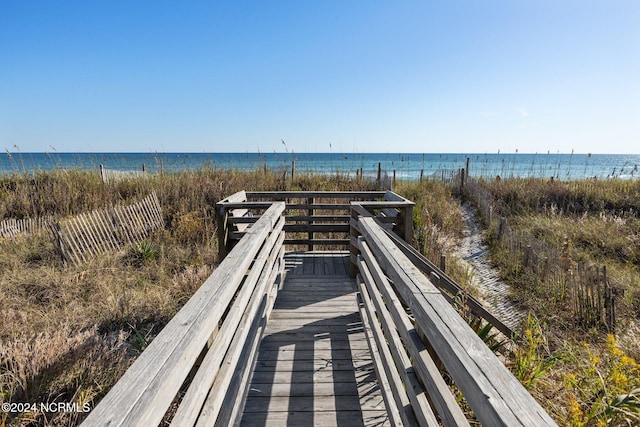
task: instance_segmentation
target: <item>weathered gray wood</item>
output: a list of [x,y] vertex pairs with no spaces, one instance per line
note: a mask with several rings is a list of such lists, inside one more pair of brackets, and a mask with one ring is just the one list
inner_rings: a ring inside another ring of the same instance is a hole
[[229,250],[229,238],[228,234],[229,232],[227,220],[229,215],[229,208],[224,204],[229,203],[243,202],[247,200],[246,191],[242,190],[217,203],[216,204],[216,221],[218,237],[219,255],[219,259],[223,259],[227,254]]
[[[269,411],[280,412],[291,411],[312,412],[337,411],[337,406],[335,396],[313,396],[313,403],[309,399],[291,398],[288,396],[272,396],[268,397],[253,397],[248,400],[245,409],[246,413],[257,412],[261,412],[268,406]],[[360,401],[357,397],[348,399],[343,395],[340,404],[340,410],[351,411],[372,410],[384,410],[385,406],[381,398],[377,399],[371,399]]]
[[245,190],[241,190],[231,195],[225,199],[217,203],[217,205],[221,205],[226,203],[230,203],[243,202],[247,200],[247,193]]
[[[300,210],[300,211],[312,209],[317,210],[342,210],[346,211],[350,208],[348,203],[316,203],[312,204],[304,203],[292,203],[287,205],[287,210]],[[265,209],[271,206],[274,202],[268,201],[262,201],[258,202],[224,202],[223,206],[228,209],[240,208],[253,209]],[[386,208],[386,204],[397,205],[400,203],[392,202],[366,202],[369,203],[382,203]]]
[[[320,232],[324,233],[329,232],[341,232],[345,233],[349,232],[349,224],[287,224],[285,227],[285,231],[290,232]],[[316,240],[311,237],[305,240],[312,241]]]
[[[424,273],[428,275],[434,272],[441,278],[440,282],[431,282],[440,289],[450,293],[453,297],[464,290],[447,276],[440,268],[436,266],[423,256],[414,248],[398,236],[392,231],[386,230],[387,235],[411,261],[418,268]],[[482,304],[469,295],[464,302],[473,314],[484,319],[491,324],[498,330],[507,337],[511,338],[514,336],[514,332],[500,321],[483,307]],[[358,230],[357,219],[358,216],[373,217],[373,215],[363,207],[357,204],[352,204],[352,213],[356,216],[351,219],[351,224],[352,230]],[[351,261],[355,262],[355,256],[358,252],[356,247],[357,243],[352,233],[352,252],[354,255]],[[375,220],[378,224],[388,218],[375,217]]]
[[362,257],[367,263],[367,268],[383,297],[393,320],[393,324],[398,331],[413,360],[413,364],[440,418],[445,425],[465,426],[469,425],[467,420],[433,360],[418,333],[415,329],[386,277],[378,265],[366,242],[359,240]]
[[[250,420],[263,423],[276,411],[285,410],[289,417],[293,417],[302,410],[311,414],[316,418],[329,411],[335,411],[332,406],[339,408],[336,414],[339,420],[346,420],[348,413],[357,411],[356,424],[360,426],[372,401],[370,396],[377,396],[377,407],[382,403],[379,390],[375,392],[371,361],[361,324],[352,280],[335,275],[311,276],[288,275],[280,292],[260,345],[260,352],[252,376],[251,395],[247,400],[242,426]],[[311,256],[301,255],[307,266],[317,267],[313,261],[316,257],[322,261],[322,273],[324,274],[324,258],[331,257],[330,253],[315,253]],[[268,396],[271,402],[266,413],[267,400],[254,400],[260,396]],[[320,394],[312,390],[319,384],[326,384]],[[318,311],[315,304],[322,304],[328,309]],[[352,387],[352,393],[347,393],[348,386]],[[348,400],[355,402],[350,408]],[[346,302],[336,304],[336,300]],[[367,384],[373,385],[367,390]],[[291,400],[292,394],[297,399]]]
[[311,240],[305,239],[285,239],[285,244],[290,245],[306,245],[309,243],[316,245],[334,245],[339,246],[348,245],[351,241],[348,239],[340,239],[333,238],[329,239],[315,239]]
[[202,362],[174,417],[173,425],[193,425],[198,417],[203,404],[221,366],[222,361],[228,350],[235,333],[244,342],[249,332],[249,327],[242,328],[242,324],[250,324],[254,319],[267,288],[271,271],[264,269],[272,265],[285,237],[280,232],[285,220],[281,218],[271,234],[267,239],[263,248],[256,258],[253,267],[228,314],[222,326],[216,335],[209,351]]
[[485,425],[499,426],[524,425],[536,426],[545,425],[555,425],[555,423],[526,390],[487,347],[431,284],[395,246],[372,218],[360,218],[361,230],[376,257],[409,307],[432,346],[469,403],[478,419]]
[[304,191],[249,191],[245,193],[247,198],[260,198],[281,199],[283,200],[289,198],[333,198],[356,199],[362,199],[366,200],[373,199],[380,199],[384,197],[386,193],[385,191]]
[[386,190],[385,193],[383,197],[385,201],[394,201],[405,202],[414,203],[390,190]]
[[[391,317],[387,311],[375,285],[372,277],[361,257],[358,261],[363,280],[359,288],[365,302],[365,307],[374,331],[374,337],[383,357],[388,376],[393,378],[393,394],[400,407],[401,401],[407,409],[407,400],[411,403],[412,411],[419,425],[424,426],[437,426],[438,422],[428,402],[425,394],[412,369],[411,364],[393,324]],[[412,422],[408,408],[403,419],[407,423]],[[380,323],[375,319],[378,318]]]
[[185,305],[149,345],[100,403],[89,415],[85,421],[84,425],[157,425],[207,342],[214,327],[235,295],[237,287],[259,250],[261,244],[268,235],[284,210],[284,203],[274,203],[257,224],[248,231],[252,238],[243,239],[225,259]]
[[288,215],[284,218],[289,222],[299,221],[306,222],[312,222],[320,224],[325,223],[333,223],[337,222],[342,223],[347,222],[351,216],[345,215]]
[[[250,215],[249,216],[250,211],[247,209],[242,209],[236,208],[238,209],[230,209],[229,212],[230,219],[233,218],[249,217]],[[240,223],[234,223],[234,224],[238,231],[242,232],[246,231],[249,226],[249,223],[246,223],[242,222]]]
[[369,382],[355,383],[351,381],[337,382],[339,381],[323,382],[315,383],[313,387],[309,387],[306,383],[288,382],[284,383],[264,384],[254,383],[247,397],[263,397],[267,396],[278,397],[302,397],[331,396],[335,397],[344,396],[350,397],[354,395],[354,391],[364,394],[376,392],[379,386],[374,382]]
[[[392,232],[386,234],[411,261],[417,267],[424,273],[428,275],[434,273],[438,275],[441,280],[437,283],[433,283],[439,288],[448,292],[453,296],[465,291],[439,268],[432,263],[411,246],[409,245]],[[514,332],[489,312],[481,303],[471,296],[467,295],[465,303],[473,314],[484,319],[509,338],[513,338]]]
[[375,322],[375,316],[371,312],[371,302],[364,285],[362,278],[359,274],[356,279],[363,303],[360,307],[360,311],[364,326],[364,331],[366,335],[373,361],[373,365],[377,375],[379,384],[391,424],[394,426],[412,426],[417,425],[417,421],[410,406],[409,400],[406,394],[403,390],[403,386],[397,371],[388,362],[387,357],[391,357],[383,342],[384,338],[381,334],[379,327],[374,328],[372,321]]
[[[324,370],[315,372],[311,375],[297,376],[293,382],[296,384],[320,384],[327,383],[331,384],[340,383],[360,384],[365,383],[376,383],[376,376],[372,366],[371,369],[349,370],[342,370],[338,371]],[[268,370],[259,371],[253,370],[251,380],[251,387],[260,390],[264,392],[277,384],[285,384],[292,387],[292,372],[281,370],[272,371]]]
[[[273,302],[269,295],[274,289],[273,285],[275,281],[277,272],[272,256],[267,264],[274,267],[260,275],[260,283],[265,282],[267,287],[259,292],[254,292],[252,299],[251,309],[243,314],[243,320],[238,328],[241,333],[236,334],[229,348],[222,368],[214,383],[200,414],[197,425],[202,426],[210,426],[215,421],[216,426],[225,427],[231,424],[232,417],[240,410],[246,393],[245,389],[249,375],[249,369],[253,367],[261,335],[270,313]],[[272,255],[277,256],[281,253],[278,248]],[[284,235],[279,238],[279,247],[281,246]]]
[[386,417],[386,411],[382,410],[355,410],[351,411],[322,411],[316,412],[284,411],[254,412],[252,416],[244,417],[240,426],[247,427],[269,427],[298,426],[343,426],[366,427],[384,427],[390,425]]
[[104,252],[98,243],[98,241],[94,236],[94,229],[90,226],[88,220],[87,222],[83,213],[77,216],[81,226],[88,236],[88,240],[93,250],[96,255]]

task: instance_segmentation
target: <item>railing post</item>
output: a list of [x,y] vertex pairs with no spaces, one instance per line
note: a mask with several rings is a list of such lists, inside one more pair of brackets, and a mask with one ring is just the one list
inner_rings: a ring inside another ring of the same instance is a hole
[[227,244],[228,238],[228,226],[227,222],[228,216],[226,207],[222,206],[218,206],[216,209],[216,221],[218,241],[218,261],[221,262],[226,256],[228,252]]
[[[310,241],[314,238],[314,234],[312,230],[311,232],[311,228],[313,225],[314,221],[310,218],[307,222],[310,228],[310,230],[308,233],[308,238]],[[315,203],[315,198],[312,197],[307,199],[307,204],[311,205]],[[309,207],[308,212],[307,212],[309,216],[313,216],[314,214],[314,209],[310,208]],[[308,251],[313,251],[314,247],[313,243],[309,243],[308,246]]]
[[404,208],[403,227],[404,239],[407,243],[411,245],[413,240],[413,204],[409,204]]
[[358,221],[359,215],[353,207],[357,204],[353,201],[349,204],[351,205],[350,212],[351,219],[350,222],[350,245],[349,243],[350,251],[350,277],[355,278],[358,272],[358,268],[356,262],[358,256],[360,252],[357,245],[358,238],[361,234],[355,225]]

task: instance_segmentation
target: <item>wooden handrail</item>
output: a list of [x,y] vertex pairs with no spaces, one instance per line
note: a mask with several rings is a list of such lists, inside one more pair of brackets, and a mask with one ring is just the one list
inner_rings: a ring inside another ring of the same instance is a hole
[[[368,259],[368,269],[380,268],[393,284],[393,295],[386,291],[386,305],[376,305],[379,310],[393,304],[393,298],[397,298],[410,309],[415,319],[415,331],[422,334],[462,393],[478,419],[483,425],[498,426],[539,426],[556,425],[554,421],[457,313],[437,289],[413,264],[386,234],[383,228],[370,217],[362,217],[357,221],[363,236],[359,244],[362,252],[370,251],[374,259]],[[409,339],[404,340],[413,361],[423,356],[425,351],[411,347]],[[440,402],[438,409],[440,417],[452,416],[450,403]],[[421,380],[425,386],[436,380],[423,373]],[[388,288],[382,279],[371,281],[378,288]],[[431,399],[437,400],[441,392],[429,395]],[[408,391],[412,384],[405,384]],[[392,346],[394,341],[388,338]],[[393,323],[398,326],[399,320]],[[391,328],[385,327],[385,332]]]
[[240,191],[216,203],[216,211],[219,248],[219,258],[223,259],[236,242],[241,238],[253,222],[275,201],[284,201],[286,205],[286,220],[285,231],[300,234],[295,236],[290,236],[284,243],[288,245],[305,245],[311,251],[316,246],[332,245],[349,246],[350,217],[346,214],[350,212],[352,203],[357,203],[372,212],[379,212],[381,220],[390,224],[407,242],[411,243],[413,232],[413,202],[391,191]]
[[200,358],[207,369],[199,369],[192,383],[194,387],[187,390],[186,406],[173,424],[187,423],[197,417],[204,405],[207,414],[219,414],[231,416],[232,405],[222,406],[228,388],[236,386],[235,396],[243,393],[236,378],[246,374],[246,368],[253,363],[246,358],[255,354],[258,333],[273,302],[275,292],[283,271],[283,220],[284,203],[275,202],[262,216],[192,297],[149,345],[122,377],[89,415],[82,425],[139,426],[157,425],[164,417],[176,394]]

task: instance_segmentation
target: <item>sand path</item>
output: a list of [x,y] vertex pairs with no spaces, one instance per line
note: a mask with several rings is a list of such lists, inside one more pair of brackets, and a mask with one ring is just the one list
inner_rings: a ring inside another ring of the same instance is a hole
[[498,269],[493,267],[488,257],[488,246],[482,241],[481,228],[476,218],[476,209],[465,202],[462,206],[462,210],[465,227],[464,236],[458,249],[458,256],[469,264],[473,272],[472,284],[475,288],[480,290],[480,300],[493,315],[514,331],[519,331],[521,324],[526,318],[526,313],[517,306],[511,298],[509,286],[501,280]]

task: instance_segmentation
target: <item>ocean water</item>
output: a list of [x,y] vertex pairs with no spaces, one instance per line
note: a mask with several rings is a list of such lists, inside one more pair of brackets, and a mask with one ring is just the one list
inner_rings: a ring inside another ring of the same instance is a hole
[[606,154],[504,154],[454,153],[450,154],[408,153],[192,153],[4,153],[0,154],[0,174],[15,173],[30,173],[42,170],[79,168],[99,171],[99,165],[112,170],[141,170],[143,163],[148,172],[162,171],[166,172],[206,168],[249,170],[267,168],[278,171],[290,170],[294,161],[297,174],[306,172],[354,174],[361,169],[365,175],[376,176],[379,164],[384,174],[392,175],[394,170],[398,179],[418,179],[422,173],[425,177],[444,174],[464,168],[469,158],[469,175],[487,177],[533,177],[561,179],[611,178],[636,179],[640,176],[640,155]]

